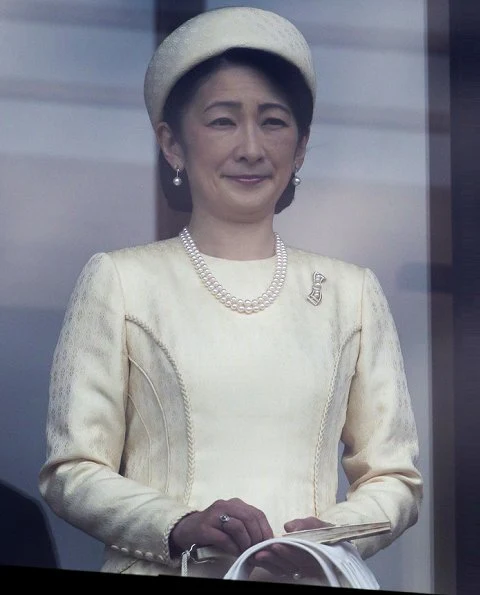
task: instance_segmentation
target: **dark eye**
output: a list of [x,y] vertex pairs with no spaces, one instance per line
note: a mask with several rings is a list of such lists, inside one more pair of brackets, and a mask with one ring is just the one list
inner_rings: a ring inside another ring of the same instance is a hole
[[227,117],[220,117],[213,120],[213,121],[209,123],[209,126],[216,127],[224,127],[233,126],[234,124],[233,120]]
[[274,128],[278,128],[287,126],[287,124],[283,119],[275,117],[269,117],[264,120],[263,125],[266,126]]

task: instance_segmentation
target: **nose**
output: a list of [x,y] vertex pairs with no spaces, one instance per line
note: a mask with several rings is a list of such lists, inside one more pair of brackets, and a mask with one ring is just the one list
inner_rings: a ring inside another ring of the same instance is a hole
[[254,163],[264,158],[264,152],[263,137],[261,129],[257,123],[249,122],[238,127],[238,140],[235,155],[238,160],[243,160]]

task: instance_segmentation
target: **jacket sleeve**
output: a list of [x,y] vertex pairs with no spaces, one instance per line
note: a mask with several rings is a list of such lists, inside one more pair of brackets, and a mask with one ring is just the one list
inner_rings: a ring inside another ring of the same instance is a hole
[[120,279],[111,257],[106,254],[97,254],[90,259],[79,276],[68,305],[52,363],[47,421],[47,459],[39,473],[39,489],[46,502],[59,517],[109,546],[128,555],[174,566],[179,562],[169,557],[168,536],[175,522],[192,510],[180,502],[164,497],[156,490],[124,477],[119,473],[126,430],[125,414],[128,388],[129,363],[126,342],[124,300]]
[[418,455],[418,443],[417,434],[398,335],[386,298],[378,281],[372,271],[365,269],[361,306],[361,324],[359,353],[355,372],[350,389],[345,424],[342,432],[343,452],[341,461],[350,485],[345,500],[333,506],[321,514],[321,519],[336,524],[390,521],[392,533],[355,540],[355,544],[364,560],[388,545],[409,527],[416,523],[423,494],[423,480],[416,466]]

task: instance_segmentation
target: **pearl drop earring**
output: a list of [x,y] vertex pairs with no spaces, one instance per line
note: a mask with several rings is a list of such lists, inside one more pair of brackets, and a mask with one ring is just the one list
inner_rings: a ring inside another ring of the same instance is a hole
[[293,186],[297,187],[301,182],[302,181],[300,177],[297,174],[298,169],[296,166],[294,174],[292,178],[292,182]]
[[176,170],[176,174],[172,181],[174,185],[178,187],[179,186],[182,184],[182,180],[180,177],[180,170],[177,166]]

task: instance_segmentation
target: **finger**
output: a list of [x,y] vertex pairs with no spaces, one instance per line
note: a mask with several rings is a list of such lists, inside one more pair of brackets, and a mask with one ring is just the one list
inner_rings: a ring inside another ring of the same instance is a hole
[[322,520],[315,517],[307,517],[305,518],[292,520],[284,524],[284,528],[286,532],[298,531],[312,529],[320,528],[329,526],[333,526],[333,524]]
[[[304,576],[319,576],[319,566],[310,554],[292,546],[280,544],[272,544],[269,548],[272,558],[268,559],[270,563],[286,568],[290,571],[295,572],[299,572]],[[274,561],[273,557],[277,558]]]
[[256,507],[247,504],[237,497],[223,503],[225,510],[230,518],[241,522],[229,522],[228,526],[224,523],[222,527],[236,542],[243,550],[266,539],[273,537],[273,531],[264,513]]
[[245,527],[250,539],[250,545],[254,545],[272,537],[273,537],[273,531],[264,514],[256,508],[249,514],[243,520]]
[[267,550],[262,550],[261,552],[257,552],[253,558],[253,562],[256,566],[260,567],[277,576],[291,575],[298,570],[298,567],[293,564],[289,559],[282,558]]
[[235,539],[226,532],[222,530],[217,530],[215,529],[210,540],[209,539],[209,544],[219,548],[229,554],[235,556],[239,556],[244,550],[238,544]]
[[229,515],[221,515],[220,519],[221,525],[220,527],[222,532],[232,540],[241,552],[245,551],[247,549],[253,544],[251,536],[245,522],[242,520]]

